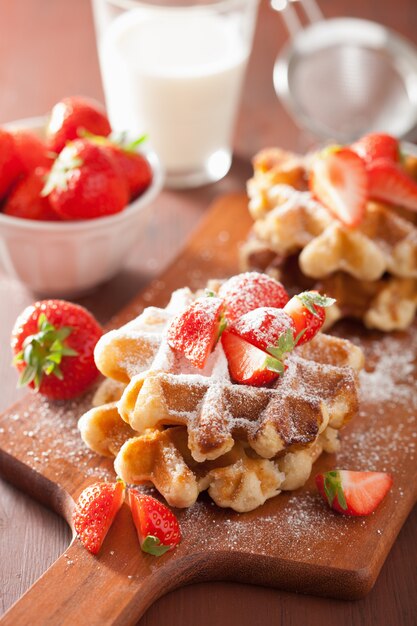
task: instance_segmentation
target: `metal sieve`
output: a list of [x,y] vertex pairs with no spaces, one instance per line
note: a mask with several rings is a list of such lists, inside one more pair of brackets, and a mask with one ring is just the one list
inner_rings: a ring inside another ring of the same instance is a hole
[[[309,130],[318,137],[343,142],[350,142],[366,132],[383,131],[399,137],[408,136],[417,125],[417,49],[403,38],[383,26],[367,20],[348,18],[324,19],[315,0],[271,0],[271,6],[281,14],[291,37],[276,60],[273,74],[275,90],[284,105],[300,126]],[[304,28],[300,17],[295,8],[296,3],[303,9],[308,24]]]

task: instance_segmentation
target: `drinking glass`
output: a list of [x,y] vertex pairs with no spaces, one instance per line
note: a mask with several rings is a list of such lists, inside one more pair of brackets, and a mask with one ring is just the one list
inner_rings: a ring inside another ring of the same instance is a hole
[[105,96],[110,121],[116,131],[128,130],[130,135],[146,134],[152,146],[158,154],[165,169],[167,187],[191,187],[219,180],[229,171],[232,157],[232,136],[246,67],[251,48],[258,4],[258,0],[209,0],[204,4],[196,4],[186,0],[93,0],[98,49]]

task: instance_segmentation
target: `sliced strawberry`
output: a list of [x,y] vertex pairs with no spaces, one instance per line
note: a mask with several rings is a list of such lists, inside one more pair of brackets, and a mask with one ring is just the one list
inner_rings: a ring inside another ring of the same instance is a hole
[[260,307],[270,307],[281,308],[285,305],[289,298],[285,289],[280,282],[266,275],[255,272],[248,272],[234,276],[225,282],[221,287],[219,291],[219,296],[225,301],[227,319],[231,321],[250,311]]
[[193,302],[179,315],[171,323],[167,332],[167,341],[171,348],[183,354],[194,366],[203,369],[210,354],[217,342],[224,327],[223,308],[223,301],[219,298],[212,296],[200,297]]
[[235,382],[254,386],[264,386],[270,383],[283,373],[284,369],[282,362],[266,353],[237,335],[231,332],[225,331],[222,335],[221,341],[228,363],[230,375]]
[[261,307],[243,315],[230,326],[229,330],[260,349],[266,351],[271,347],[275,347],[280,338],[289,330],[291,338],[295,332],[295,326],[293,320],[284,310],[270,307]]
[[109,483],[105,482],[92,484],[84,490],[79,497],[73,515],[73,521],[75,529],[83,545],[93,554],[97,554],[112,523],[123,502],[124,498],[125,485],[121,480],[116,483]]
[[371,164],[376,160],[381,158],[386,159],[392,162],[398,162],[400,159],[400,148],[398,139],[390,135],[382,133],[371,133],[364,136],[349,147],[354,152],[366,162],[366,164]]
[[323,326],[326,316],[325,309],[335,303],[335,299],[326,297],[314,291],[308,291],[295,296],[285,305],[284,311],[292,318],[295,330],[294,335],[297,345],[301,345],[311,340],[319,331]]
[[417,183],[398,165],[387,160],[381,159],[372,163],[368,166],[369,184],[369,194],[371,198],[385,202],[405,207],[413,211],[417,211]]
[[365,165],[361,158],[350,149],[344,148],[340,149],[326,149],[314,159],[310,174],[310,188],[313,195],[337,218],[344,224],[351,227],[357,226],[361,221],[364,215],[366,202],[368,195],[368,178]]
[[179,543],[181,539],[180,527],[177,519],[171,510],[163,504],[151,496],[144,494],[130,488],[129,493],[129,502],[134,522],[137,532],[141,548],[145,552],[157,556],[161,556],[166,552],[175,548]]
[[384,498],[391,487],[393,483],[392,477],[388,474],[381,472],[369,472],[345,470],[334,470],[322,474],[318,474],[315,479],[318,490],[326,502],[336,511],[345,515],[360,516],[367,515],[373,512]]

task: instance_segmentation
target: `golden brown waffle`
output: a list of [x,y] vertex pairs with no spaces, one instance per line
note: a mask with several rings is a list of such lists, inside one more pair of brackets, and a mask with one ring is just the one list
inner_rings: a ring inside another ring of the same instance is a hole
[[360,280],[343,272],[337,272],[321,280],[315,280],[305,276],[300,269],[297,255],[287,258],[277,255],[262,242],[252,237],[245,242],[241,249],[241,266],[244,271],[253,270],[264,272],[288,285],[297,286],[296,291],[314,289],[336,299],[336,303],[326,310],[326,329],[337,321],[346,317],[361,319],[367,328],[376,328],[385,332],[405,329],[413,322],[417,309],[417,278],[400,278],[386,275],[379,280],[369,281]]
[[115,472],[129,484],[144,485],[151,484],[162,494],[171,506],[182,508],[192,506],[201,491],[208,490],[210,496],[219,506],[232,508],[240,512],[252,510],[283,490],[292,490],[301,487],[310,476],[312,465],[322,451],[335,452],[338,448],[337,431],[328,427],[317,440],[302,450],[287,453],[274,461],[261,458],[249,448],[237,441],[232,450],[215,460],[198,463],[192,457],[187,444],[187,433],[185,427],[174,427],[163,430],[149,430],[139,436],[134,436],[126,430],[126,425],[112,406],[95,407],[80,419],[80,429],[84,440],[90,448],[101,454],[117,455],[115,461]]
[[[304,484],[311,471],[312,463],[323,450],[334,451],[337,445],[336,431],[357,412],[357,373],[363,365],[363,353],[349,342],[321,334],[288,356],[286,373],[270,388],[256,388],[235,384],[230,380],[226,358],[219,342],[203,371],[198,370],[169,347],[165,340],[166,328],[175,315],[189,304],[195,296],[186,288],[174,293],[167,309],[149,307],[136,319],[119,329],[105,334],[96,347],[95,356],[98,367],[107,378],[100,386],[94,398],[94,407],[79,420],[79,427],[83,440],[93,451],[106,456],[115,456],[115,470],[126,482],[136,484],[153,484],[172,506],[190,506],[205,488],[217,504],[240,511],[252,510],[283,489],[293,489]],[[211,282],[211,288],[218,288],[219,283]]]
[[[329,310],[328,320],[332,322],[345,316],[360,317],[367,326],[387,330],[406,328],[414,318],[417,307],[417,231],[415,214],[400,207],[394,207],[368,201],[364,219],[357,228],[347,228],[336,219],[318,202],[313,199],[307,188],[308,157],[305,158],[268,148],[254,158],[254,177],[248,182],[249,208],[255,221],[252,234],[242,248],[242,270],[257,269],[288,280],[287,259],[297,256],[301,279],[297,286],[308,283],[304,278],[311,279],[309,288],[324,288],[329,296],[338,298],[338,304]],[[417,172],[416,159],[408,157],[404,165],[412,176]],[[280,171],[286,174],[280,177]]]
[[[167,309],[147,309],[137,320],[118,330],[107,334],[96,346],[96,362],[103,374],[122,380],[131,379],[118,403],[118,410],[123,419],[138,433],[165,426],[182,425],[187,428],[189,449],[197,462],[215,459],[232,449],[235,439],[245,441],[262,457],[271,458],[286,449],[304,446],[315,440],[328,424],[339,425],[351,418],[357,409],[356,372],[362,365],[362,352],[348,342],[323,335],[318,336],[304,348],[297,349],[288,356],[286,373],[269,388],[257,388],[235,384],[230,379],[227,362],[220,342],[210,357],[204,371],[198,370],[169,347],[165,339],[164,331],[175,310],[172,302]],[[189,303],[190,291],[182,290],[174,295],[176,300],[183,299],[183,306]],[[121,346],[128,346],[129,358],[121,357]]]

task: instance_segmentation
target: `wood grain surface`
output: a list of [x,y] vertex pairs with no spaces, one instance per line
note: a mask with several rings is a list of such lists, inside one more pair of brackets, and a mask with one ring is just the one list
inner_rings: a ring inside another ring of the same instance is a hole
[[[104,321],[130,300],[132,296],[171,261],[187,236],[203,215],[208,204],[216,195],[232,190],[242,189],[249,170],[246,162],[258,148],[273,144],[302,149],[311,143],[311,138],[297,130],[275,97],[272,86],[272,69],[276,54],[287,38],[278,15],[272,14],[266,1],[262,0],[253,53],[249,66],[235,137],[236,160],[231,174],[219,184],[192,192],[176,193],[164,192],[155,204],[154,219],[120,275],[82,302]],[[141,620],[141,626],[166,623],[185,626],[193,624],[256,624],[265,621],[287,626],[338,622],[344,626],[380,625],[411,626],[416,625],[417,547],[414,539],[417,528],[417,510],[413,511],[400,534],[372,592],[366,599],[352,603],[298,596],[260,587],[221,583],[195,585],[171,593],[152,606]],[[77,93],[102,98],[90,7],[88,0],[20,0],[16,2],[0,0],[0,123],[27,116],[42,114],[62,96]],[[6,483],[0,483],[0,490],[0,612],[10,606],[68,545],[71,533],[63,521]],[[351,15],[380,21],[417,43],[417,8],[415,0],[398,0],[394,3],[375,0],[321,0],[322,9],[327,16]],[[0,408],[5,408],[18,397],[7,345],[9,333],[16,315],[35,296],[16,283],[0,275],[0,365],[1,385]]]
[[[392,470],[395,485],[376,514],[364,519],[345,518],[330,511],[323,504],[314,486],[314,474],[303,489],[273,498],[257,510],[241,515],[216,507],[203,495],[192,508],[177,511],[184,539],[177,549],[160,559],[147,556],[139,551],[131,517],[125,505],[98,557],[91,556],[76,539],[47,572],[3,618],[5,626],[21,626],[32,608],[32,626],[75,624],[94,626],[102,623],[131,625],[161,595],[172,589],[201,580],[234,580],[345,599],[358,599],[369,592],[404,521],[417,499],[417,483],[408,480],[417,470],[415,445],[417,397],[415,393],[417,342],[416,328],[390,335],[371,333],[352,323],[336,326],[337,333],[350,338],[362,346],[366,354],[367,370],[361,377],[361,401],[358,415],[343,433],[341,451],[337,456],[323,455],[315,465],[315,472],[339,466],[359,469]],[[90,407],[91,394],[72,402],[52,403],[30,393],[0,417],[0,472],[5,478],[59,513],[70,523],[74,500],[85,486],[97,480],[113,480],[114,474],[111,460],[97,456],[84,446],[77,428],[78,418]],[[133,318],[148,304],[166,306],[171,291],[186,284],[194,288],[202,287],[210,277],[228,277],[238,270],[238,246],[246,237],[250,224],[245,194],[229,194],[216,201],[184,250],[168,269],[110,323],[118,326]],[[99,606],[90,599],[101,593]]]

